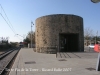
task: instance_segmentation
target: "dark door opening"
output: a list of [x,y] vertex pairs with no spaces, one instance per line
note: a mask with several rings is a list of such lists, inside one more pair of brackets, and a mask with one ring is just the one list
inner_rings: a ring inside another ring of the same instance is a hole
[[59,33],[59,47],[60,45],[59,50],[61,52],[78,52],[79,50],[79,43],[78,45],[79,41],[79,35],[77,34],[65,34],[61,33],[60,35]]

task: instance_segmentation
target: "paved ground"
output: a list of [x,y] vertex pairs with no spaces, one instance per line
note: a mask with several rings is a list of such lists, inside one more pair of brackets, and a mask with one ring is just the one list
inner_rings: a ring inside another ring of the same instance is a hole
[[99,55],[95,52],[83,52],[85,53],[81,52],[58,52],[57,54],[57,58],[97,58],[97,55]]
[[[16,70],[15,71],[11,71],[10,74],[11,75],[100,75],[100,72],[95,71],[97,60],[97,53],[86,53],[80,54],[81,56],[81,58],[56,58],[56,55],[54,54],[47,54],[37,53],[35,52],[31,49],[25,48],[27,49],[23,48],[25,49],[21,49],[18,55],[12,68],[12,70]],[[92,68],[90,70],[86,69],[88,68]]]

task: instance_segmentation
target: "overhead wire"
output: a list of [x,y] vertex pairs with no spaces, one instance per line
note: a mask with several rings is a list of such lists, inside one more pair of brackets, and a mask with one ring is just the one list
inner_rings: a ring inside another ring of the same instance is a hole
[[6,13],[3,8],[1,4],[0,5],[2,9],[0,10],[3,10],[4,13],[7,18],[7,20],[8,20],[10,24],[10,29],[12,26],[12,28],[14,32],[15,33],[16,33],[15,30],[8,17],[6,14]]
[[14,33],[15,34],[16,34],[9,24],[6,20],[1,13],[0,14],[5,21]]
[[[7,19],[7,20],[4,18],[4,16],[2,15],[2,13],[0,13],[1,16],[2,16],[3,19],[4,19],[7,24],[16,36],[16,33],[14,27],[12,25],[10,21],[8,18],[1,4],[0,4],[1,7],[1,12],[3,10],[4,13]],[[8,19],[9,23],[7,22]],[[19,37],[16,37],[20,39]],[[10,24],[9,24],[10,23]]]

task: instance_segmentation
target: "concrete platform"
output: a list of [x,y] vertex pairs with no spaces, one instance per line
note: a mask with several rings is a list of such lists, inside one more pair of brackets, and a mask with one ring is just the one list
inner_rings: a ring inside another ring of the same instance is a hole
[[[33,49],[32,49],[25,48],[21,49],[17,57],[11,70],[9,75],[100,75],[100,72],[96,71],[95,71],[97,60],[97,59],[98,54],[96,53],[92,55],[94,56],[91,56],[91,53],[84,53],[81,55],[82,54],[78,54],[82,57],[80,58],[56,58],[56,55],[54,54],[49,54],[37,53],[33,51]],[[90,54],[90,58],[89,56]]]

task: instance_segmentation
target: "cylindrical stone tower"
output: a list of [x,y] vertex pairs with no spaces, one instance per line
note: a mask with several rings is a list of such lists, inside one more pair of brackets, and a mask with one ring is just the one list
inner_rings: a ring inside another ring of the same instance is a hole
[[35,30],[36,34],[35,33],[36,40],[35,40],[36,42],[36,52],[47,53],[65,52],[80,52],[84,51],[84,40],[83,25],[83,18],[79,16],[75,15],[63,14],[56,14],[52,15],[49,15],[41,17],[36,19],[36,32]]

